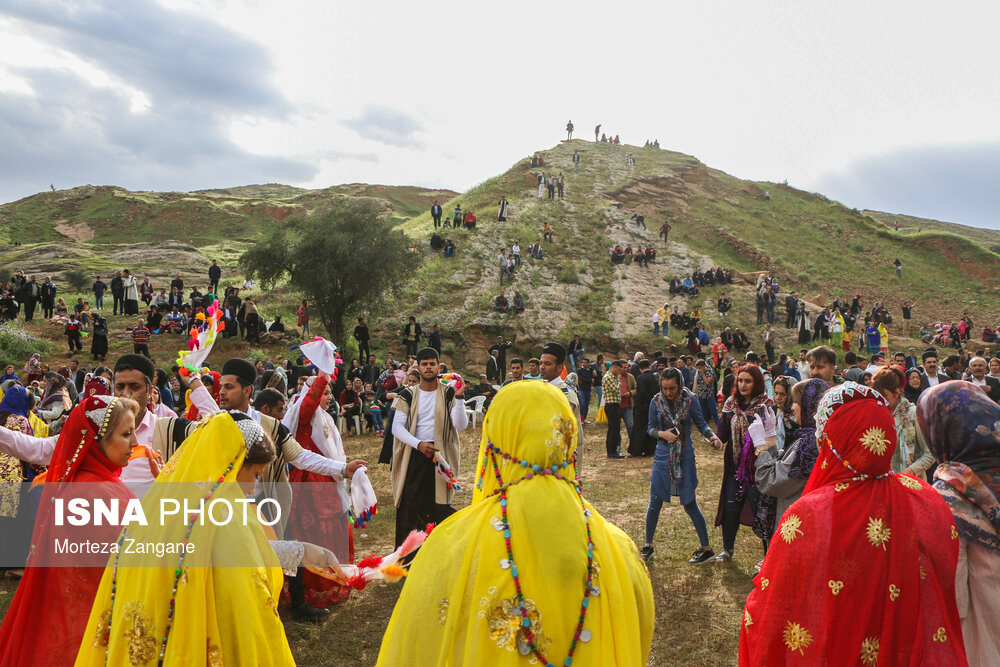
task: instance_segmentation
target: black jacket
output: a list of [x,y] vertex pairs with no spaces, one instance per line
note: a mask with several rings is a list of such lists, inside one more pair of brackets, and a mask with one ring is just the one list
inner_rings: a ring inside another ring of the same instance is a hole
[[[921,382],[920,389],[922,392],[931,386],[930,385],[926,371],[922,365],[917,367],[920,372]],[[951,378],[939,371],[937,374],[938,384],[951,380]]]
[[656,375],[650,368],[636,375],[636,388],[634,406],[634,411],[643,412],[648,412],[649,405],[656,393],[660,390]]

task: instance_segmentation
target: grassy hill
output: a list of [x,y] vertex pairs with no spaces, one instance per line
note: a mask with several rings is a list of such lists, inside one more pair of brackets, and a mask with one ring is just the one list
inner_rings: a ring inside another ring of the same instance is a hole
[[[580,332],[588,348],[616,353],[664,346],[649,330],[649,317],[664,301],[685,311],[700,308],[710,333],[727,326],[743,328],[759,348],[761,328],[756,325],[750,284],[705,289],[695,300],[667,295],[670,277],[719,264],[742,272],[773,271],[785,291],[793,288],[817,306],[860,292],[866,305],[881,299],[897,314],[903,299],[918,301],[918,321],[951,320],[967,309],[980,320],[1000,317],[996,296],[1000,286],[1000,256],[988,249],[1000,243],[999,232],[907,217],[899,234],[887,226],[900,216],[851,209],[817,194],[774,183],[739,180],[678,152],[576,140],[540,152],[545,166],[532,169],[527,159],[462,194],[444,190],[356,184],[313,190],[270,184],[183,193],[130,192],[110,185],[41,193],[0,208],[0,269],[24,268],[41,273],[77,268],[106,273],[124,265],[153,276],[154,284],[177,271],[200,282],[209,258],[219,258],[230,278],[237,257],[261,231],[293,215],[319,209],[342,197],[374,199],[414,243],[413,278],[398,290],[390,314],[358,312],[368,316],[393,348],[406,314],[414,313],[428,326],[438,321],[445,332],[445,355],[459,367],[484,363],[486,342],[501,334],[513,340],[520,353],[531,353],[547,339],[565,340]],[[443,228],[442,235],[455,240],[459,253],[451,260],[431,253],[427,241],[433,229],[428,206],[438,198],[448,214],[456,205],[475,211],[480,221],[474,230]],[[524,260],[508,290],[519,289],[527,298],[526,314],[496,314],[489,305],[499,289],[497,255],[518,240]],[[657,262],[649,268],[610,265],[607,251],[615,243],[652,243],[658,250]],[[565,199],[537,197],[537,172],[565,174]],[[538,262],[527,257],[527,247],[540,237],[545,222],[554,227],[554,243],[543,242],[546,258]],[[295,295],[279,289],[263,307],[289,316]],[[715,300],[726,291],[735,305],[724,321],[715,314]],[[510,201],[508,221],[496,221],[496,204],[502,195]],[[656,237],[661,222],[669,218],[673,226],[668,246]],[[779,347],[794,348],[793,332],[780,329]],[[647,229],[638,228],[630,219],[633,213],[645,214]],[[896,278],[891,262],[898,257],[904,266],[903,279]],[[573,173],[572,151],[581,153],[580,173]],[[628,152],[636,154],[635,166],[624,163]],[[671,332],[671,342],[681,344],[681,332]]]
[[[699,305],[711,332],[725,326],[743,327],[760,346],[750,286],[705,289],[696,300],[669,296],[666,287],[672,275],[715,264],[747,272],[773,270],[784,290],[795,289],[811,303],[825,305],[837,297],[861,293],[865,304],[883,300],[898,316],[903,299],[921,302],[914,316],[920,320],[953,319],[966,310],[985,320],[1000,316],[996,296],[1000,286],[1000,256],[986,248],[991,232],[942,223],[917,233],[895,233],[875,217],[814,194],[775,183],[740,180],[706,166],[693,157],[670,151],[572,140],[540,153],[546,165],[534,170],[526,160],[444,204],[447,211],[458,204],[477,213],[480,222],[474,230],[443,230],[458,246],[457,258],[445,260],[419,245],[425,257],[411,283],[399,293],[397,312],[415,312],[427,323],[439,321],[445,329],[464,333],[452,351],[456,358],[483,361],[483,344],[499,333],[514,338],[524,352],[535,348],[548,337],[564,341],[577,332],[594,347],[617,352],[663,347],[648,331],[651,312],[666,301],[687,311]],[[526,258],[512,285],[527,295],[528,310],[523,316],[490,312],[488,300],[498,292],[497,254],[518,240]],[[659,250],[657,261],[650,269],[610,265],[607,253],[614,242],[653,243]],[[566,180],[565,200],[538,199],[536,173],[564,173]],[[526,247],[539,238],[545,221],[554,226],[555,242],[543,244],[547,257],[540,263],[527,258]],[[412,237],[427,240],[433,228],[426,212],[398,226]],[[725,321],[713,315],[715,300],[722,291],[729,292],[735,307]],[[496,203],[504,195],[512,203],[507,223],[496,222]],[[661,222],[669,217],[673,226],[668,247],[656,237]],[[645,214],[647,231],[629,220],[633,213]],[[897,279],[891,262],[898,257],[904,266],[903,279]],[[581,152],[580,172],[575,175],[571,160],[574,149]],[[790,332],[783,331],[778,344],[796,348]],[[394,333],[402,323],[396,318],[383,324]],[[624,163],[628,151],[637,156],[634,168]]]

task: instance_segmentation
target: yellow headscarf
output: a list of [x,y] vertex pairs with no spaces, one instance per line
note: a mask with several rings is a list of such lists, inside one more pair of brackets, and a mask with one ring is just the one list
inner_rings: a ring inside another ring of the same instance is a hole
[[[195,524],[188,539],[197,549],[180,568],[176,553],[157,558],[148,556],[112,556],[99,588],[75,665],[156,664],[169,620],[171,624],[164,659],[165,665],[294,665],[276,605],[284,578],[277,557],[251,507],[249,526],[243,526],[242,518],[223,527]],[[231,415],[223,411],[203,422],[174,454],[142,501],[149,527],[130,525],[124,534],[139,544],[144,542],[173,543],[182,541],[187,531],[187,519],[179,514],[160,525],[160,499],[187,499],[191,507],[215,486],[210,498],[229,500],[236,508],[243,494],[235,480],[246,453],[244,436]],[[237,565],[209,567],[200,564],[223,561]],[[172,591],[178,571],[176,596]]]
[[[378,665],[489,665],[493,667],[527,665],[525,634],[501,519],[501,500],[490,454],[492,442],[502,453],[497,454],[502,482],[506,489],[510,542],[532,633],[545,659],[561,666],[568,654],[579,619],[587,575],[587,535],[583,509],[588,510],[594,553],[596,593],[589,596],[583,633],[573,655],[572,665],[644,665],[648,657],[654,620],[651,582],[632,541],[579,496],[571,481],[575,475],[571,461],[576,445],[577,423],[562,392],[545,382],[519,382],[504,387],[493,401],[484,423],[473,503],[439,525],[418,552],[383,639]],[[550,474],[538,474],[502,454],[539,466],[540,473],[559,464],[563,481]]]

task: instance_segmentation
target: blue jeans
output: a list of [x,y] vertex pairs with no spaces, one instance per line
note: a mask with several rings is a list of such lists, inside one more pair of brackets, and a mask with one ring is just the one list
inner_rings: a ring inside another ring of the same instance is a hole
[[103,293],[99,294],[95,294],[95,309],[99,310],[103,310]]
[[[696,500],[683,506],[689,516],[698,536],[701,547],[705,548],[709,547],[709,538],[706,521],[698,505]],[[646,544],[652,544],[663,502],[659,497],[651,493],[646,515],[645,530],[645,536]]]
[[590,388],[578,390],[578,394],[580,403],[580,411],[582,419],[586,419],[588,415],[591,398],[591,389]]
[[633,410],[631,406],[625,407],[624,406],[620,408],[622,417],[626,427],[626,433],[631,434],[633,427]]
[[371,410],[371,416],[373,424],[375,431],[383,431],[382,415],[381,410]]
[[661,331],[664,338],[668,337],[669,330],[669,326],[666,320],[665,319],[661,326]]
[[659,335],[660,331],[659,330],[659,323],[657,322],[653,322],[653,331],[654,335]]
[[597,398],[597,402],[600,406],[600,403],[603,399],[603,387],[600,383],[594,384],[594,390],[596,394]]
[[718,405],[716,400],[714,397],[706,398],[699,397],[699,402],[701,406],[702,412],[706,419],[710,416],[714,421],[717,427],[719,422],[718,409]]

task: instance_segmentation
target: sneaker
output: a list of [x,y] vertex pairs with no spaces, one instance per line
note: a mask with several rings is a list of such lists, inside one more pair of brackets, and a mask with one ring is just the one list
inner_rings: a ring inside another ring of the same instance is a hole
[[702,564],[715,559],[715,552],[709,548],[704,549],[700,548],[695,550],[688,562],[695,565]]
[[652,559],[654,550],[652,546],[646,545],[640,550],[640,555],[643,561],[648,562]]

